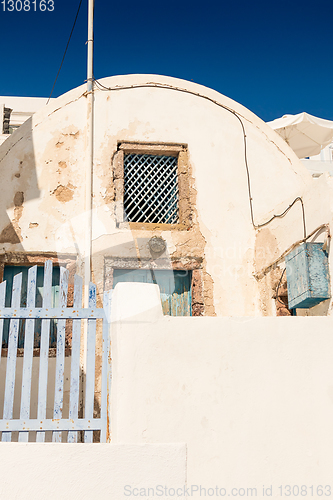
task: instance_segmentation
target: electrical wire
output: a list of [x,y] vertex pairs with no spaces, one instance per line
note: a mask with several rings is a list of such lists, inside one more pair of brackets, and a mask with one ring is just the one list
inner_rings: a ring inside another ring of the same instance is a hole
[[305,217],[305,213],[303,201],[301,197],[296,197],[293,202],[289,205],[285,211],[278,215],[271,216],[273,217],[264,223],[254,227],[258,227],[256,228],[262,227],[268,224],[273,220],[278,217],[282,217],[287,214],[287,213],[297,201],[300,201],[302,208],[303,229],[304,238],[308,237],[307,236],[306,232]]
[[46,104],[48,104],[52,95],[59,75],[65,58],[69,45],[71,39],[76,23],[78,17],[82,2],[82,0],[80,0],[79,4],[75,18],[70,34],[68,40],[63,56],[60,66],[53,85],[50,95]]
[[303,243],[313,236],[315,234],[323,229],[326,229],[328,241],[331,238],[329,224],[322,224],[314,230],[306,237],[302,239],[297,241],[294,243],[288,248],[276,259],[273,262],[257,273],[253,275],[257,280],[260,279],[272,269],[280,262],[284,259],[284,257],[288,254],[295,248],[302,243]]
[[284,268],[281,275],[276,291],[276,298],[278,301],[279,302],[284,306],[286,306],[286,304],[280,300],[278,293],[279,292],[279,288],[281,284],[284,274],[286,270],[286,268]]
[[287,213],[297,201],[300,201],[302,208],[302,217],[304,238],[307,238],[306,231],[305,212],[302,197],[296,197],[294,200],[282,213],[273,215],[270,219],[265,222],[257,225],[254,220],[253,201],[251,189],[251,184],[249,168],[248,166],[246,133],[243,121],[239,115],[232,109],[207,96],[194,91],[177,87],[167,84],[150,83],[140,84],[136,84],[129,86],[107,87],[102,84],[96,79],[94,77],[94,81],[96,84],[98,89],[102,91],[111,91],[126,90],[140,88],[162,88],[194,95],[209,101],[233,114],[240,122],[242,129],[244,141],[244,156],[247,179],[248,192],[250,208],[251,221],[254,228],[258,229],[267,225],[275,219],[284,217]]

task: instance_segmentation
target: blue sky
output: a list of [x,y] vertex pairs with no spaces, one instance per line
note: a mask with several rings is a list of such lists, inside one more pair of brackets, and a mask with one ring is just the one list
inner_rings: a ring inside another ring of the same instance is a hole
[[[333,2],[328,0],[310,2],[297,0],[211,1],[197,3],[186,0],[169,0],[165,2],[138,0],[119,1],[95,0],[95,78],[118,74],[141,73],[163,74],[190,80],[212,88],[239,102],[267,121],[289,113],[305,112],[333,120],[332,84],[333,80]],[[0,59],[0,95],[35,96],[48,97],[59,67],[80,0],[54,0],[54,12],[34,12],[32,2],[30,12],[6,12],[2,1],[0,13],[0,29],[2,44]],[[53,95],[55,97],[83,83],[86,77],[87,1],[83,0],[81,9],[69,49]]]

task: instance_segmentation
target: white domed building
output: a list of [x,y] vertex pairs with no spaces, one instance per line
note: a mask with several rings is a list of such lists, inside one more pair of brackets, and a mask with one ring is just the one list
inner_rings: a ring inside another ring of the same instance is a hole
[[[321,225],[331,223],[331,179],[323,175],[315,184],[309,173],[286,143],[265,123],[246,108],[215,91],[187,81],[157,75],[128,75],[106,78],[94,85],[92,183],[89,178],[89,112],[85,86],[78,87],[52,101],[34,114],[0,146],[0,159],[2,184],[0,234],[0,257],[2,269],[10,280],[10,268],[37,263],[41,265],[50,257],[56,264],[65,264],[84,276],[86,262],[91,260],[91,274],[100,294],[120,281],[143,281],[159,283],[164,312],[171,315],[263,316],[280,314],[274,299],[281,272],[278,268],[285,250],[304,237],[304,225],[308,234]],[[282,213],[298,197],[302,198],[305,210],[305,221],[300,203],[296,202],[286,214],[265,225],[274,215]],[[317,314],[328,314],[330,307],[330,300],[316,308]],[[320,231],[312,237],[312,241],[324,241],[326,232]],[[92,233],[90,238],[90,217],[92,221]]]

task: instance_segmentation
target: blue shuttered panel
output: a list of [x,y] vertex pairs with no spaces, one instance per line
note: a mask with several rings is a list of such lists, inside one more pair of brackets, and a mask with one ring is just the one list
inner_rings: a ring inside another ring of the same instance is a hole
[[[14,277],[20,273],[22,273],[22,286],[20,306],[25,308],[27,305],[28,266],[5,266],[3,280],[7,282],[6,289],[5,307],[11,307],[11,301]],[[60,268],[53,268],[52,283],[52,300],[51,307],[59,307],[59,294]],[[43,295],[44,267],[38,265],[37,270],[36,293],[36,307],[42,307]],[[41,324],[41,320],[36,320],[34,328],[34,347],[40,347]],[[24,347],[24,342],[25,320],[20,320],[18,339],[18,347],[20,348]],[[51,320],[50,337],[50,347],[54,347],[56,344],[56,320]],[[8,347],[9,324],[9,320],[4,320],[3,337],[3,347]]]

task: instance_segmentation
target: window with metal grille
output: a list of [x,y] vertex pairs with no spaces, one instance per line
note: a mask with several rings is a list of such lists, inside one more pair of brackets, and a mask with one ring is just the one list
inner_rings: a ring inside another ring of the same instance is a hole
[[124,210],[127,221],[131,222],[154,223],[177,224],[179,220],[178,173],[178,159],[174,156],[143,154],[124,154]]

